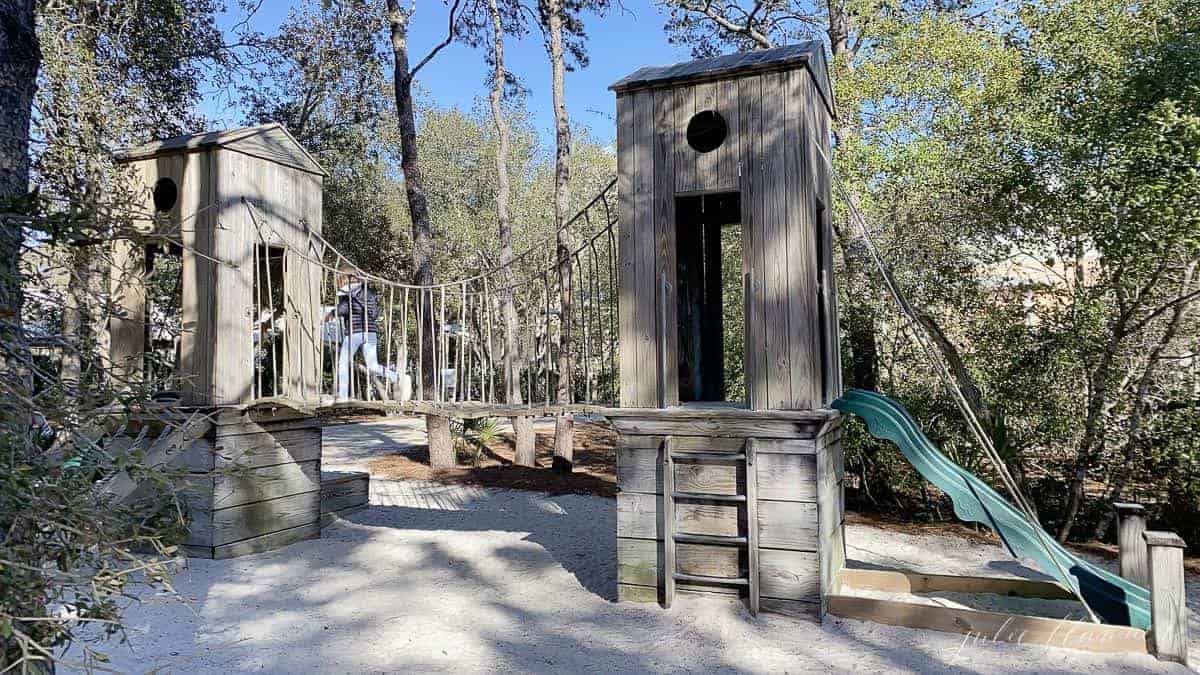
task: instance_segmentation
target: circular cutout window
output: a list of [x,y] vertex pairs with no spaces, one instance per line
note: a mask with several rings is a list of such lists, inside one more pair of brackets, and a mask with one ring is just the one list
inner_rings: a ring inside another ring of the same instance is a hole
[[160,178],[156,183],[153,190],[153,202],[157,212],[169,212],[175,205],[178,198],[178,191],[175,182],[169,178]]
[[713,110],[705,110],[694,115],[689,122],[686,131],[686,140],[691,147],[702,154],[714,150],[722,144],[728,135],[728,128],[725,120],[719,113]]

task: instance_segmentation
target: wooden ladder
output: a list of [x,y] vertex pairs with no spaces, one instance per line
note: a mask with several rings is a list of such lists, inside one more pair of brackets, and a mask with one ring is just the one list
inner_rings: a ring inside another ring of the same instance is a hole
[[[664,564],[664,607],[669,609],[674,598],[677,581],[683,582],[741,587],[747,588],[749,610],[756,616],[760,610],[759,554],[757,516],[756,456],[755,439],[748,438],[741,453],[721,453],[675,450],[673,437],[665,436],[662,447],[663,478]],[[718,502],[738,504],[745,509],[746,536],[692,534],[676,532],[675,504],[677,500]],[[745,491],[736,495],[675,491],[675,459],[705,461],[739,462],[744,466]],[[747,550],[748,571],[746,576],[726,577],[687,574],[678,571],[676,564],[676,547],[677,543],[704,544],[743,547]]]

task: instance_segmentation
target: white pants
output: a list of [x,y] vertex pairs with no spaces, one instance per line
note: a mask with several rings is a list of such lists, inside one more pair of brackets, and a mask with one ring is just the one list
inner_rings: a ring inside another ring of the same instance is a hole
[[369,373],[376,376],[383,377],[394,383],[398,381],[398,373],[393,369],[382,366],[378,363],[377,354],[377,334],[373,332],[357,332],[348,335],[342,339],[338,356],[337,387],[339,399],[349,399],[353,355],[361,349],[364,361]]

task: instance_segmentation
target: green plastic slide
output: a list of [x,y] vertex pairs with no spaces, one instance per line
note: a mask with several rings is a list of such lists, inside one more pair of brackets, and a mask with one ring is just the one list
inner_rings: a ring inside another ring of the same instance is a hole
[[897,401],[876,392],[852,389],[832,404],[833,408],[862,418],[873,436],[892,441],[917,471],[951,498],[956,515],[962,520],[981,523],[991,528],[1015,557],[1034,560],[1039,569],[1066,587],[1078,590],[1091,608],[1106,623],[1131,626],[1146,630],[1150,629],[1149,594],[1147,590],[1072,554],[1046,533],[1039,533],[1037,525],[1029,522],[1020,511],[980,479],[948,459],[921,431],[916,421]]

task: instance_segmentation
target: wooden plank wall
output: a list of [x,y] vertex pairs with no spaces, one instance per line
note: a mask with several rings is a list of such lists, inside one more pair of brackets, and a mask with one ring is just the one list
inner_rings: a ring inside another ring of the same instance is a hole
[[[822,463],[840,465],[840,455],[827,456],[828,436],[824,446],[814,435],[758,440],[758,523],[748,524],[736,503],[676,501],[676,531],[695,534],[745,535],[749,526],[757,526],[760,542],[760,573],[763,604],[767,609],[814,617],[819,612],[822,560],[831,555],[827,543],[841,547],[840,539],[826,539],[820,526],[821,498],[819,484]],[[663,582],[662,435],[621,433],[617,450],[618,511],[617,515],[618,593],[621,600],[657,602]],[[677,460],[674,479],[676,491],[732,494],[745,493],[744,465],[738,462]],[[689,574],[735,577],[745,575],[748,563],[745,548],[680,543],[676,551],[677,570]],[[735,453],[744,448],[745,436],[671,436],[677,450]],[[680,591],[735,593],[733,588],[680,584]],[[669,429],[670,422],[646,420],[629,426],[647,428],[664,427],[670,434],[683,429]]]
[[[211,259],[216,219],[215,209],[211,208],[214,199],[212,153],[205,151],[162,156],[138,162],[138,170],[149,192],[160,178],[170,178],[175,181],[178,192],[178,200],[167,221],[158,229],[182,244],[182,275],[180,361],[177,371],[185,403],[196,405],[208,403],[211,387],[211,352],[198,346],[210,343],[215,328],[210,311],[212,304],[217,265]],[[147,212],[154,213],[152,198],[147,191]]]
[[[743,269],[750,283],[746,295],[747,389],[751,409],[810,409],[824,406],[840,389],[840,366],[836,364],[836,293],[831,270],[818,282],[818,253],[832,258],[828,218],[820,218],[817,203],[829,204],[828,173],[810,144],[819,143],[828,153],[828,115],[809,71],[800,69],[658,88],[619,92],[617,99],[620,235],[621,407],[650,407],[678,405],[675,275],[676,228],[674,202],[676,195],[739,191],[742,197]],[[714,109],[727,121],[728,139],[712,153],[698,153],[686,143],[686,128],[694,113]],[[821,326],[819,311],[824,302],[827,321]]]
[[126,240],[113,241],[112,264],[109,287],[113,304],[118,309],[109,320],[109,355],[114,371],[113,376],[119,383],[139,380],[144,369],[144,357],[146,342],[145,316],[147,300],[144,272],[145,262],[144,248],[137,242]]
[[[303,258],[320,256],[309,233],[321,233],[321,176],[225,148],[215,151],[221,200],[220,217],[222,225],[216,245],[219,260],[237,261],[237,268],[222,267],[218,273],[216,299],[212,310],[217,330],[214,345],[212,404],[246,403],[251,400],[253,371],[250,320],[254,309],[253,286],[254,246],[264,244],[286,248],[283,279],[271,282],[284,284],[284,367],[280,383],[281,393],[296,400],[317,400],[320,351],[320,287],[322,276],[319,267]],[[255,219],[241,199],[245,198],[256,205]],[[309,251],[304,257],[296,251]]]
[[184,549],[190,556],[228,558],[271,549],[301,540],[319,536],[321,525],[322,478],[320,467],[322,433],[318,419],[304,416],[259,422],[241,413],[221,413],[205,444],[194,444],[179,460],[191,471],[186,492],[191,520],[190,534]]
[[819,538],[822,543],[820,554],[820,585],[822,601],[822,615],[826,609],[824,603],[827,596],[838,592],[839,576],[846,559],[844,524],[844,459],[840,419],[826,428],[817,438],[816,487],[817,493]]

